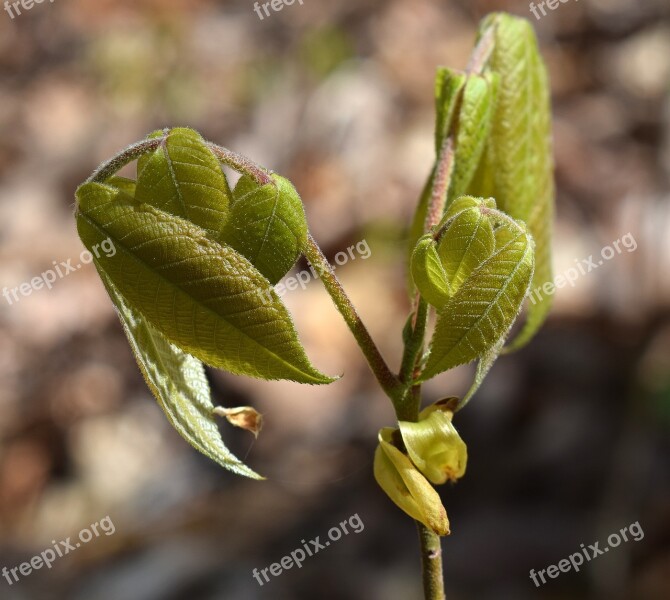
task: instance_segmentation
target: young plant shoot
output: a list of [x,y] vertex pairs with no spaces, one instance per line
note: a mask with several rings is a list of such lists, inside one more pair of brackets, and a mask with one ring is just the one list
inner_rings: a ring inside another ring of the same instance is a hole
[[[436,158],[409,231],[408,284],[412,307],[402,332],[405,352],[397,372],[388,366],[309,230],[300,196],[290,181],[233,152],[209,142],[190,128],[170,128],[154,132],[99,167],[76,191],[76,225],[82,241],[89,250],[110,239],[116,253],[95,255],[93,261],[114,305],[145,381],[172,425],[191,446],[234,473],[257,479],[263,478],[232,454],[222,440],[216,416],[257,435],[263,420],[252,407],[225,408],[214,406],[202,364],[265,380],[283,379],[309,385],[326,385],[336,380],[311,365],[288,310],[273,287],[305,255],[350,329],[381,388],[393,403],[398,421],[379,430],[373,473],[380,487],[397,506],[418,523],[426,599],[444,598],[440,537],[450,533],[450,522],[436,487],[460,479],[466,472],[467,449],[454,423],[500,354],[522,347],[534,336],[548,314],[551,295],[528,306],[524,324],[507,340],[530,290],[552,280],[550,252],[554,195],[549,92],[546,72],[531,25],[525,20],[497,12],[482,20],[473,54],[465,71],[439,67],[436,79]],[[421,384],[455,366],[478,361],[471,389],[460,399],[445,393],[445,399],[422,409]],[[119,177],[116,171],[134,161],[137,167],[135,180]],[[221,166],[235,170],[242,176],[232,190]]]

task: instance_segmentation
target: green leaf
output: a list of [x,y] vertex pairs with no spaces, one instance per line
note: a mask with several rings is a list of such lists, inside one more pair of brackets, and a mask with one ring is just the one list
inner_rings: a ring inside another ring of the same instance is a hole
[[448,301],[450,294],[448,279],[437,251],[437,246],[432,234],[426,234],[419,241],[412,255],[411,262],[411,271],[414,283],[421,294],[428,303],[439,308],[443,306]]
[[482,76],[473,74],[468,76],[462,95],[462,99],[458,111],[457,122],[455,126],[455,145],[454,166],[448,194],[447,207],[455,199],[465,194],[471,182],[479,164],[491,130],[498,79],[496,75],[488,73]]
[[114,187],[96,183],[86,183],[77,190],[77,226],[80,237],[89,250],[109,237],[116,249],[115,255],[97,257],[100,265],[126,300],[172,343],[206,363],[236,373],[267,379],[288,379],[304,383],[328,383],[334,380],[317,371],[309,362],[299,341],[289,314],[267,279],[260,274],[249,261],[229,246],[213,241],[199,228],[179,218],[137,201]]
[[487,215],[483,214],[481,208],[470,208],[461,211],[451,219],[442,236],[437,248],[452,294],[456,292],[468,276],[493,253],[495,246],[495,239],[492,225]]
[[465,87],[467,78],[466,74],[446,67],[438,67],[435,83],[436,130],[435,131],[436,152],[438,155],[444,139],[448,135],[457,116],[461,95]]
[[307,225],[302,202],[296,190],[288,180],[273,173],[273,183],[259,185],[246,175],[238,181],[233,193],[233,202],[229,219],[225,226],[220,238],[244,256],[273,284],[277,283],[291,268],[299,257],[307,239]]
[[[456,115],[458,105],[467,77],[465,73],[444,67],[438,67],[435,82],[435,99],[436,117],[435,138],[436,154],[439,154],[444,139],[449,133]],[[410,229],[408,246],[410,256],[424,231],[427,212],[432,190],[432,185],[435,169],[433,168],[421,194]],[[410,295],[414,291],[410,289]]]
[[500,354],[504,345],[506,334],[503,334],[497,342],[481,356],[478,362],[473,383],[468,391],[461,401],[457,404],[457,410],[466,405],[479,388],[488,373]]
[[98,262],[94,259],[99,274],[115,306],[136,360],[148,386],[170,422],[180,435],[197,450],[228,470],[255,479],[263,479],[231,453],[223,442],[213,412],[215,408],[211,400],[209,386],[201,362],[172,344],[131,307],[112,282]]
[[419,380],[425,381],[442,372],[461,364],[467,363],[487,353],[503,335],[507,334],[519,311],[521,304],[527,294],[533,271],[533,242],[523,225],[512,222],[510,226],[514,233],[510,240],[480,265],[466,280],[441,311],[432,340],[430,353],[424,370]]
[[[471,190],[473,194],[494,195],[500,209],[516,219],[520,219],[527,223],[537,246],[536,267],[532,286],[536,289],[553,280],[551,264],[551,242],[554,195],[550,94],[547,74],[532,27],[527,20],[497,12],[483,20],[479,34],[491,27],[494,32],[494,45],[486,68],[499,77],[497,100],[489,142]],[[544,295],[541,302],[530,305],[526,322],[518,337],[510,344],[509,349],[517,349],[529,341],[543,323],[551,307],[552,295]]]
[[121,190],[127,194],[131,196],[135,196],[136,184],[135,180],[115,175],[106,180],[105,184],[106,183]]
[[[137,160],[137,166],[136,173],[138,174],[143,171],[146,165],[151,159],[154,155],[154,152],[141,155]],[[146,139],[154,139],[165,138],[169,134],[170,130],[169,128],[164,129],[156,130],[146,136]]]
[[206,146],[201,136],[193,130],[186,128],[175,128],[165,132],[155,132],[148,137],[163,136],[162,144],[154,151],[138,160],[138,173],[135,197],[139,202],[148,204],[165,212],[182,218],[204,229],[217,240],[228,218],[230,201],[229,188],[224,174],[217,158]]
[[434,174],[434,169],[425,184],[418,202],[410,228],[409,233],[408,248],[408,262],[410,266],[408,270],[408,290],[410,298],[414,296],[416,290],[411,273],[411,256],[419,240],[424,233],[427,211],[432,189],[432,182]]
[[438,229],[444,227],[450,219],[462,211],[472,208],[487,208],[496,209],[496,204],[494,198],[488,198],[469,196],[461,196],[453,201],[446,210],[442,220],[438,225]]
[[[531,217],[529,228],[535,238],[535,269],[531,289],[536,290],[541,289],[546,282],[553,282],[551,243],[551,231],[553,219],[553,203],[544,203],[538,205],[536,214]],[[521,330],[506,348],[504,352],[510,352],[526,345],[540,328],[546,319],[552,305],[553,295],[541,293],[537,301],[532,294],[527,310],[526,320]]]

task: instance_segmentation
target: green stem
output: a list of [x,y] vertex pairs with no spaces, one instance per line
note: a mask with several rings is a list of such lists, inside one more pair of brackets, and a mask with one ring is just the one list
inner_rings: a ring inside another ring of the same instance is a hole
[[[155,150],[166,141],[169,130],[164,130],[165,135],[158,137],[146,139],[132,144],[98,167],[86,181],[102,183],[126,165],[147,153]],[[218,159],[222,163],[243,174],[249,175],[258,185],[264,185],[272,182],[270,175],[267,171],[246,157],[223,147],[210,142],[205,142],[206,145]]]
[[[399,420],[418,421],[421,402],[421,386],[411,384],[420,374],[419,360],[424,344],[429,306],[426,301],[421,298],[417,304],[416,317],[412,334],[405,345],[401,370],[401,379],[407,387],[401,401],[396,404],[396,412]],[[430,232],[441,220],[444,213],[454,168],[455,152],[455,136],[452,132],[444,140],[440,149],[432,176],[430,197],[423,232]],[[441,542],[440,537],[421,523],[416,522],[420,544],[424,593],[425,600],[445,600],[443,576]]]
[[466,68],[466,73],[471,74],[481,74],[489,59],[493,50],[495,42],[495,31],[493,26],[489,26],[481,36],[471,56]]
[[432,189],[424,227],[424,231],[428,232],[441,220],[446,204],[449,187],[454,166],[455,150],[455,143],[453,135],[448,135],[443,142],[437,160],[436,166],[432,180]]
[[428,310],[428,305],[424,298],[419,297],[416,310],[414,314],[414,318],[412,334],[405,345],[399,376],[401,381],[406,384],[410,384],[413,380],[414,370],[420,352],[422,348],[426,330]]
[[420,390],[420,385],[411,385],[419,373],[417,365],[423,350],[429,306],[425,300],[419,296],[413,322],[412,332],[405,344],[399,376],[400,381],[405,385],[405,392],[400,402],[396,404],[396,415],[398,420],[411,421],[417,421],[421,403]]
[[154,150],[159,147],[164,138],[151,138],[132,144],[109,160],[101,164],[91,175],[86,181],[91,182],[103,183],[124,166],[146,153]]
[[443,577],[442,552],[440,537],[421,523],[416,522],[420,543],[423,580],[424,592],[425,600],[445,600]]
[[[435,533],[420,522],[415,521],[419,537],[424,595],[425,600],[445,600],[443,572],[441,538]],[[407,364],[413,364],[412,378],[418,376],[418,368],[415,364],[419,353],[411,348],[422,348],[425,331],[427,308],[427,304],[420,301],[417,310],[417,316],[413,334],[405,348],[405,357],[407,357]],[[397,410],[398,420],[418,421],[421,402],[421,384],[411,386]]]
[[219,161],[237,171],[250,176],[254,181],[260,185],[265,185],[272,182],[270,175],[267,171],[246,157],[228,149],[210,142],[206,142],[207,147],[215,154]]
[[332,267],[316,242],[310,234],[304,250],[305,256],[317,271],[328,293],[354,336],[379,384],[396,406],[404,394],[404,387],[400,380],[394,375],[386,363],[348,296],[333,271]]

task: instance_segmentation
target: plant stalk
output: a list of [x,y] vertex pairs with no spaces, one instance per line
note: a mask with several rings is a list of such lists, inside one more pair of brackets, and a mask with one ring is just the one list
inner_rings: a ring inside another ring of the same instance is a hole
[[334,273],[333,268],[310,233],[303,253],[317,271],[325,288],[354,336],[380,386],[396,406],[401,400],[404,394],[404,387],[401,381],[393,373],[388,366],[348,296]]
[[162,138],[151,138],[132,144],[106,162],[102,163],[91,175],[86,181],[91,182],[103,183],[110,177],[123,167],[144,154],[154,150],[159,147],[163,140]]
[[446,600],[443,578],[442,553],[441,542],[440,537],[421,523],[416,522],[420,543],[423,583],[425,600]]
[[[421,384],[411,385],[420,374],[421,367],[419,363],[424,344],[429,306],[424,299],[420,297],[416,310],[413,332],[405,346],[401,371],[401,380],[408,386],[401,402],[396,405],[396,412],[399,420],[418,421],[421,402]],[[441,220],[446,206],[448,193],[453,173],[456,147],[454,134],[450,133],[444,140],[438,154],[431,184],[432,189],[423,232],[430,232]],[[445,600],[441,541],[440,537],[421,523],[416,522],[420,545],[423,584],[425,600]]]
[[206,146],[213,152],[220,162],[243,174],[249,175],[258,185],[265,185],[273,181],[267,171],[246,157],[219,145],[210,142],[206,142]]

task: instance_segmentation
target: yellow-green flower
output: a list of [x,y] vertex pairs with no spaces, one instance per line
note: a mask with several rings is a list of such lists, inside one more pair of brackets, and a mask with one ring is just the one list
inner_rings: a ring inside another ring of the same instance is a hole
[[448,535],[450,531],[446,511],[437,492],[406,455],[397,448],[392,442],[393,428],[382,428],[379,433],[379,444],[375,452],[374,467],[375,478],[380,486],[397,506],[414,519],[422,523],[439,535]]
[[410,459],[427,479],[434,484],[444,484],[447,480],[455,481],[464,475],[467,461],[467,448],[452,423],[453,412],[449,409],[449,401],[442,401],[427,408],[421,413],[418,422],[399,421],[399,426],[403,441]]

